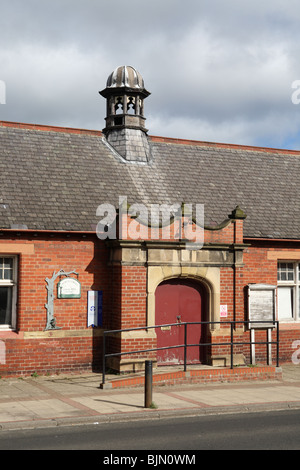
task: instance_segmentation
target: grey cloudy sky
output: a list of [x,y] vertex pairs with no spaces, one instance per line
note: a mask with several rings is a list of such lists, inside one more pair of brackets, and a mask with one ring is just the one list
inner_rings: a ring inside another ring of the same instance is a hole
[[300,149],[300,105],[292,104],[292,83],[300,78],[300,12],[298,0],[76,0],[0,0],[0,80],[6,87],[5,104],[0,104],[0,120],[96,129],[104,128],[105,100],[97,93],[104,88],[109,74],[119,65],[132,65],[142,74],[146,87],[151,93],[145,103],[146,123],[150,134],[199,140]]

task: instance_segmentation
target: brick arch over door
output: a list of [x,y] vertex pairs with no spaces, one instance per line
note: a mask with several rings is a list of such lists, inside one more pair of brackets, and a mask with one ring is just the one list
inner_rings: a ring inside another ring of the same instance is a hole
[[[208,317],[208,305],[209,293],[204,284],[188,278],[177,278],[164,281],[157,286],[155,294],[155,319],[156,325],[169,325],[156,329],[158,348],[171,348],[158,350],[157,355],[157,360],[158,364],[182,364],[184,360],[184,347],[175,347],[184,344],[185,338],[185,328],[183,323],[188,322],[200,322],[207,321]],[[195,323],[186,326],[186,335],[187,343],[193,345],[188,347],[186,353],[187,359],[187,363],[206,363],[206,358],[207,348],[198,344],[207,342],[207,325]]]

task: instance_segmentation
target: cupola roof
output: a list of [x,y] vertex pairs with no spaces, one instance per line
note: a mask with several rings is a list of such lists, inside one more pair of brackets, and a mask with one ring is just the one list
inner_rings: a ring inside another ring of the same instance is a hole
[[109,75],[106,86],[110,88],[117,88],[121,87],[136,88],[144,89],[144,81],[141,75],[134,67],[130,66],[119,66]]

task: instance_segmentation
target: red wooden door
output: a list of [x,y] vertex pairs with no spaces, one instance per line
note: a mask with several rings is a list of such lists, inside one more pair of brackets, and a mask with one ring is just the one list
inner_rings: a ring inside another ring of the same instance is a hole
[[[172,280],[164,282],[157,287],[155,301],[156,325],[164,325],[176,322],[176,326],[156,328],[158,348],[181,345],[184,344],[184,327],[179,324],[183,322],[194,322],[205,321],[205,290],[200,284],[190,280]],[[187,325],[187,343],[196,345],[187,348],[187,363],[193,363],[204,362],[204,347],[196,346],[201,342],[205,342],[205,326],[199,325]],[[184,348],[171,348],[157,351],[157,356],[158,364],[168,364],[183,363],[184,357]]]

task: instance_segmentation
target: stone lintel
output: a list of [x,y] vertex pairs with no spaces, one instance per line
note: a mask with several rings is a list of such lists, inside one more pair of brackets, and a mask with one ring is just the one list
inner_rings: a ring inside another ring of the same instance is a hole
[[222,244],[214,245],[210,244],[204,245],[202,249],[198,250],[194,250],[186,249],[185,242],[158,242],[140,241],[140,242],[124,240],[110,242],[109,245],[112,249],[110,263],[119,265],[138,266],[170,265],[175,266],[216,266],[220,267],[225,266],[234,266],[243,267],[243,251],[247,245],[242,244]]

